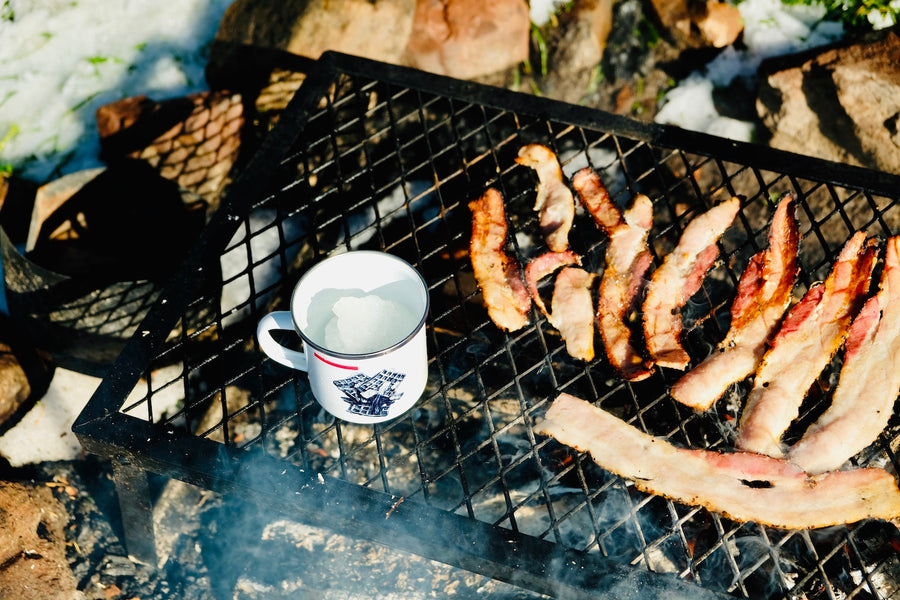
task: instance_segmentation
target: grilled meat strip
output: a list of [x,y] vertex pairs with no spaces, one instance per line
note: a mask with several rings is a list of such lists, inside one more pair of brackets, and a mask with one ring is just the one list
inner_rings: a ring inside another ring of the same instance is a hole
[[563,252],[547,252],[536,257],[529,261],[525,268],[525,279],[527,287],[533,300],[543,314],[549,318],[550,314],[539,292],[538,285],[540,280],[564,266],[581,264],[581,257],[571,251]]
[[645,338],[651,361],[660,366],[684,370],[691,360],[681,344],[682,320],[681,309],[694,293],[698,291],[705,275],[716,259],[719,251],[716,242],[731,224],[740,207],[740,198],[734,197],[715,206],[693,219],[684,230],[674,250],[666,256],[663,262],[652,276],[643,304],[643,314]]
[[682,376],[671,390],[672,397],[683,404],[699,410],[706,410],[734,383],[754,373],[763,357],[767,346],[790,303],[792,290],[799,268],[797,257],[799,238],[798,222],[795,216],[796,200],[793,194],[786,194],[780,201],[773,218],[769,233],[769,247],[753,256],[738,282],[737,293],[731,307],[731,323],[727,334],[710,356]]
[[[547,252],[531,260],[525,268],[525,278],[527,287],[535,303],[551,324],[558,330],[565,341],[568,353],[575,358],[587,361],[592,360],[594,355],[593,340],[594,333],[593,316],[593,303],[591,287],[595,275],[569,265],[581,265],[581,257],[570,251],[563,252]],[[556,278],[551,303],[552,312],[548,311],[538,288],[539,281],[562,267]]]
[[809,473],[819,473],[839,468],[851,457],[873,442],[889,422],[900,386],[900,237],[892,237],[887,242],[883,271],[878,293],[867,301],[853,322],[845,344],[844,359],[837,388],[834,392],[831,405],[807,431],[801,440],[790,449],[787,459]]
[[553,401],[537,431],[577,450],[589,452],[594,461],[604,469],[631,480],[638,489],[687,504],[701,506],[737,521],[749,521],[784,529],[808,529],[855,522],[870,518],[890,520],[900,517],[900,490],[891,475],[883,469],[873,468],[838,471],[812,476],[786,461],[749,453],[720,453],[708,450],[680,448],[663,439],[649,435],[588,402],[563,393]]
[[572,185],[578,195],[579,200],[585,208],[594,218],[596,225],[608,233],[611,229],[621,224],[623,220],[623,215],[619,208],[612,202],[609,194],[599,175],[591,167],[585,167],[574,174],[572,178]]
[[558,330],[566,344],[567,352],[574,358],[589,361],[594,358],[594,312],[591,286],[596,275],[576,267],[566,267],[561,270],[556,279],[552,300],[552,312],[548,320]]
[[652,375],[652,370],[645,367],[643,358],[635,340],[635,333],[629,325],[629,319],[637,305],[646,281],[645,276],[652,263],[652,257],[647,245],[648,234],[652,225],[653,209],[651,199],[641,193],[635,197],[631,207],[625,212],[621,223],[608,229],[609,241],[606,251],[606,264],[600,284],[597,314],[598,325],[608,359],[624,379],[637,382]]
[[598,325],[609,361],[622,377],[631,381],[640,381],[652,374],[652,369],[646,368],[636,340],[636,335],[629,323],[630,317],[636,307],[646,283],[645,276],[653,261],[647,245],[647,238],[652,225],[653,209],[651,199],[641,194],[636,196],[631,207],[623,213],[612,201],[600,177],[593,169],[585,167],[574,174],[572,183],[580,201],[609,239],[606,251],[606,266],[601,280],[597,313]]
[[573,195],[564,181],[562,171],[556,156],[548,147],[538,144],[530,144],[520,148],[516,163],[527,166],[535,170],[539,180],[534,210],[539,212],[539,223],[548,248],[554,252],[562,252],[568,249],[568,237],[574,218],[575,209]]
[[762,361],[754,379],[754,386],[750,393],[742,414],[735,444],[738,449],[778,457],[782,456],[781,436],[798,415],[799,407],[809,388],[844,341],[852,319],[858,311],[868,287],[875,260],[876,250],[874,243],[866,243],[865,232],[859,231],[846,243],[825,282],[811,287],[800,302],[789,310]]
[[505,251],[508,227],[506,221],[503,197],[497,189],[489,188],[482,197],[469,203],[472,214],[472,234],[470,242],[470,258],[476,280],[480,289],[491,320],[500,328],[509,331],[517,330],[528,324],[528,315],[531,305],[531,299],[522,279],[518,262]]

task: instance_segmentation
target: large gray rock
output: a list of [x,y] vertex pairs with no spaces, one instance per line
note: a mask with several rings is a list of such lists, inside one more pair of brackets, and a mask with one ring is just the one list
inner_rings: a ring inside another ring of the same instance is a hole
[[416,0],[343,0],[339,3],[325,0],[237,0],[224,11],[215,39],[221,42],[231,42],[278,49],[315,59],[328,49],[388,62],[397,62],[404,51],[412,29]]
[[770,144],[774,147],[840,162],[872,168],[892,173],[900,173],[900,51],[900,39],[893,30],[871,36],[851,44],[830,47],[764,63],[760,69],[760,86],[757,99],[757,112],[771,133]]

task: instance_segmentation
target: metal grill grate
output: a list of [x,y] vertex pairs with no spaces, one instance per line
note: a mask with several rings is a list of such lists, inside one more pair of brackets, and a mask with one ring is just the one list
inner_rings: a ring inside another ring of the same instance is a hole
[[[638,191],[655,200],[652,248],[658,264],[692,216],[732,194],[744,198],[742,212],[721,243],[722,257],[687,310],[687,348],[696,361],[723,336],[735,284],[749,257],[764,245],[774,201],[787,190],[800,198],[802,276],[794,296],[825,275],[844,241],[860,228],[881,237],[900,231],[900,178],[674,129],[640,124],[604,113],[331,53],[321,59],[171,284],[167,287],[76,423],[75,430],[87,450],[116,458],[119,469],[132,474],[144,469],[220,491],[239,493],[310,521],[396,546],[549,594],[573,595],[592,590],[671,590],[693,595],[715,592],[755,598],[892,598],[900,587],[897,528],[881,521],[810,531],[783,531],[731,521],[716,514],[642,493],[577,453],[533,432],[534,426],[558,391],[570,392],[680,446],[730,449],[746,383],[740,384],[708,414],[695,414],[667,396],[674,377],[665,370],[636,385],[619,380],[601,354],[589,364],[570,359],[557,332],[535,311],[529,326],[510,335],[495,328],[480,303],[467,256],[471,220],[467,204],[492,184],[505,196],[515,251],[522,261],[542,250],[534,211],[534,172],[513,162],[521,145],[539,141],[555,150],[567,175],[588,164],[600,173],[615,201],[623,205]],[[286,307],[293,284],[307,268],[329,253],[376,248],[402,257],[422,272],[431,293],[428,388],[413,412],[384,426],[357,426],[333,420],[315,404],[304,375],[268,361],[254,344],[255,323],[269,310]],[[605,240],[585,214],[578,214],[570,240],[589,271],[602,269]],[[837,374],[831,367],[808,395],[794,436],[821,412]],[[896,417],[878,443],[858,457],[859,463],[898,466],[892,450],[900,436]],[[201,287],[212,276],[222,285]]]

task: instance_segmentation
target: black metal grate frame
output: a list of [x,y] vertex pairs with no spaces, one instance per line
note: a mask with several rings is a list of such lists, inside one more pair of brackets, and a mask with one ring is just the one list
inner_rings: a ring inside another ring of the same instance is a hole
[[[636,385],[618,379],[601,354],[588,364],[569,358],[558,335],[536,311],[526,329],[506,335],[490,323],[475,287],[467,254],[471,220],[467,205],[490,185],[500,188],[507,202],[512,251],[523,261],[542,250],[534,211],[535,173],[513,161],[523,143],[540,142],[555,150],[567,175],[588,164],[600,173],[616,202],[624,205],[639,191],[655,201],[652,249],[658,262],[694,214],[734,194],[743,198],[741,214],[721,243],[722,256],[686,312],[688,350],[697,361],[724,335],[733,288],[749,257],[766,243],[768,220],[779,194],[793,190],[800,199],[802,275],[794,295],[825,275],[842,244],[858,229],[882,237],[900,232],[900,178],[672,128],[638,123],[592,110],[328,52],[321,58],[184,263],[83,411],[74,428],[86,450],[114,459],[124,503],[143,500],[143,470],[242,495],[320,525],[372,539],[548,594],[574,597],[601,589],[634,598],[658,588],[693,596],[720,593],[744,597],[890,598],[900,589],[899,537],[895,526],[877,521],[813,531],[782,531],[746,524],[640,492],[579,454],[533,432],[554,395],[563,390],[589,400],[645,430],[684,446],[730,449],[746,383],[738,385],[707,415],[685,410],[667,395],[674,376],[664,371]],[[352,249],[381,249],[406,259],[422,273],[430,289],[429,386],[414,411],[383,426],[356,426],[332,419],[314,403],[305,376],[269,361],[254,344],[255,323],[267,311],[286,307],[292,286],[307,268],[327,255]],[[587,269],[602,270],[605,241],[586,214],[578,214],[571,238]],[[858,457],[859,464],[880,464],[896,472],[900,422],[895,418],[880,440]],[[810,392],[793,436],[821,412],[837,374],[833,365]],[[132,534],[128,546],[135,556],[151,554],[146,518],[144,535]]]

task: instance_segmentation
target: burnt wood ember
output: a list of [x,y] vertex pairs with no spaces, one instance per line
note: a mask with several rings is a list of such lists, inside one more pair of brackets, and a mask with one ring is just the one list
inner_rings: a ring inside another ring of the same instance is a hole
[[[534,204],[535,176],[514,162],[521,147],[534,143],[553,148],[566,178],[588,166],[600,176],[614,205],[622,209],[641,193],[654,203],[648,249],[657,268],[693,217],[734,196],[742,198],[739,213],[718,243],[719,257],[682,309],[684,350],[696,365],[725,337],[738,281],[752,257],[765,247],[776,202],[787,191],[796,195],[799,233],[797,297],[826,276],[845,242],[858,230],[874,239],[900,231],[900,178],[665,127],[647,126],[601,112],[328,52],[319,60],[247,167],[80,416],[74,429],[87,451],[128,461],[121,469],[125,498],[143,469],[248,500],[306,523],[448,563],[543,594],[561,597],[637,597],[854,598],[891,598],[898,592],[900,532],[885,520],[864,520],[854,526],[785,530],[731,520],[719,513],[651,495],[536,430],[553,399],[567,392],[675,446],[712,451],[732,450],[749,380],[733,384],[710,412],[698,413],[672,399],[673,371],[661,367],[641,382],[626,382],[602,352],[587,362],[571,358],[557,329],[535,308],[522,328],[504,332],[492,322],[476,287],[468,250],[473,221],[468,205],[492,187],[503,195],[508,232],[504,248],[522,265],[547,252]],[[325,415],[313,398],[305,375],[273,363],[257,350],[254,335],[257,320],[270,310],[287,307],[297,278],[323,257],[353,249],[380,249],[409,261],[423,276],[430,291],[428,385],[417,406],[401,418],[375,427],[352,425]],[[576,211],[568,243],[586,273],[602,274],[609,242],[586,211]],[[808,394],[783,440],[790,445],[826,409],[838,368],[830,364]],[[879,439],[852,459],[857,467],[878,467],[894,475],[900,422],[895,415]],[[222,289],[203,287],[201,276],[221,269]]]

